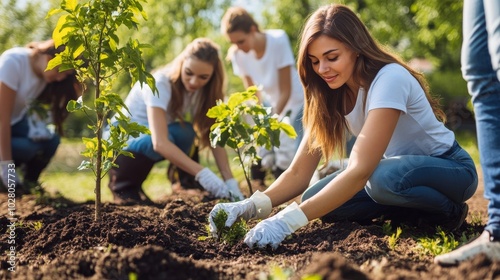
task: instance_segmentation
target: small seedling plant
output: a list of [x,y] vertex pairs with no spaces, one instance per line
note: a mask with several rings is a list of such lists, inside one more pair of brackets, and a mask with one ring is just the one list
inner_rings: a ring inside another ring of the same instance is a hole
[[223,210],[219,210],[216,214],[213,220],[216,226],[218,235],[216,241],[228,244],[232,246],[244,238],[244,237],[248,231],[248,227],[246,221],[242,219],[238,220],[229,227],[224,226],[228,216],[228,214]]
[[436,234],[432,237],[423,237],[418,239],[418,244],[420,248],[424,254],[430,254],[431,256],[435,256],[446,253],[450,252],[456,248],[460,245],[459,241],[455,239],[454,235],[451,233],[448,234],[438,226],[436,229]]
[[[81,153],[87,159],[82,162],[79,169],[89,169],[93,171],[96,179],[95,192],[95,221],[101,221],[101,180],[113,166],[117,166],[114,162],[118,155],[132,156],[132,154],[123,150],[129,137],[136,137],[143,133],[150,133],[146,127],[133,122],[120,111],[126,107],[121,97],[112,91],[112,84],[116,75],[126,71],[130,76],[133,84],[138,81],[142,84],[146,84],[152,89],[153,93],[157,92],[153,76],[145,70],[145,65],[141,56],[143,47],[148,47],[131,38],[121,46],[117,32],[122,26],[131,29],[138,29],[138,16],[148,20],[141,4],[145,0],[108,0],[104,1],[98,0],[81,1],[73,0],[62,0],[60,7],[49,11],[48,17],[62,13],[52,34],[56,47],[64,44],[65,50],[61,53],[56,55],[49,63],[47,69],[59,67],[59,71],[74,69],[80,82],[89,82],[94,89],[93,106],[84,105],[82,97],[77,101],[71,101],[67,106],[68,112],[83,111],[88,117],[90,123],[88,126],[94,134],[94,138],[82,138],[86,149]],[[104,126],[109,123],[109,117],[112,113],[116,113],[117,124],[110,125],[110,135],[108,139],[103,139],[102,134]],[[86,96],[88,87],[84,87],[83,96]]]
[[262,146],[269,150],[273,147],[280,147],[280,142],[279,138],[282,131],[290,137],[294,139],[297,135],[293,126],[278,119],[278,115],[271,113],[271,108],[261,106],[256,95],[257,87],[253,86],[244,91],[231,94],[226,103],[219,99],[216,105],[208,111],[207,116],[215,119],[215,123],[211,126],[210,140],[212,146],[229,147],[233,149],[237,154],[236,158],[243,170],[244,175],[249,188],[250,194],[254,194],[252,188],[249,175],[252,164],[256,164],[259,157],[257,153],[257,146]]

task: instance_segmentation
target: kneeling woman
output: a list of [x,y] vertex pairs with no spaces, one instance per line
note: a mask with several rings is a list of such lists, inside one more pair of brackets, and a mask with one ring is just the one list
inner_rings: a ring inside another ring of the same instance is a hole
[[[467,214],[467,206],[464,202],[473,195],[477,187],[478,179],[474,163],[468,153],[459,146],[452,131],[446,128],[441,120],[444,115],[437,102],[429,93],[423,76],[409,67],[395,56],[383,50],[375,41],[355,13],[345,6],[333,4],[321,8],[310,17],[302,33],[298,62],[298,69],[305,92],[304,126],[306,134],[290,167],[263,193],[258,192],[242,202],[217,204],[212,211],[210,219],[220,208],[228,212],[227,227],[239,217],[246,219],[255,218],[266,218],[271,212],[271,208],[286,202],[302,193],[302,204],[293,203],[276,215],[262,221],[246,234],[245,242],[250,246],[277,246],[289,235],[312,220],[321,217],[335,221],[342,220],[364,221],[394,213],[415,213],[430,224],[438,224],[450,230],[459,229]],[[355,135],[356,139],[346,168],[325,178],[308,188],[309,181],[321,159],[330,160],[335,153],[343,151],[345,144],[345,135],[348,130]]]
[[142,189],[142,185],[154,164],[165,159],[187,173],[193,175],[203,188],[217,198],[242,198],[237,181],[233,178],[229,164],[226,151],[222,147],[211,148],[220,172],[225,182],[218,177],[208,168],[201,165],[188,156],[196,140],[201,148],[209,146],[209,132],[213,121],[206,116],[207,111],[216,104],[216,100],[223,99],[223,88],[225,81],[225,76],[218,46],[208,39],[198,38],[189,44],[180,55],[175,58],[172,62],[154,73],[157,88],[159,93],[155,95],[147,85],[135,84],[125,101],[129,111],[123,112],[131,117],[131,121],[150,127],[151,135],[142,135],[137,138],[130,138],[126,150],[133,153],[134,158],[121,155],[117,158],[116,162],[119,167],[110,169],[110,181],[109,186],[112,192],[115,203],[122,204],[138,203],[149,201]]

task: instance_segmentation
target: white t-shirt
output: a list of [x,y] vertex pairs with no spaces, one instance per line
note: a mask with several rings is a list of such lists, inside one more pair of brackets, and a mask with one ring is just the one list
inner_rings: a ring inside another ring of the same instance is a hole
[[266,46],[264,55],[259,59],[257,58],[254,49],[246,53],[241,50],[237,49],[232,57],[232,64],[234,73],[241,77],[249,76],[257,87],[262,87],[261,92],[264,103],[270,104],[273,108],[277,106],[280,94],[279,87],[279,69],[289,66],[291,67],[290,76],[291,74],[291,95],[283,111],[287,112],[288,110],[297,111],[297,108],[302,108],[304,99],[302,87],[295,64],[294,57],[287,34],[282,30],[275,29],[265,31],[266,39]]
[[356,136],[360,133],[369,111],[378,108],[393,108],[401,111],[397,125],[389,144],[384,154],[385,157],[404,155],[440,155],[448,150],[452,145],[455,139],[454,133],[436,118],[422,88],[418,82],[405,68],[398,64],[388,64],[381,69],[377,74],[370,87],[366,101],[366,110],[363,110],[363,100],[366,93],[364,89],[360,89],[355,106],[352,112],[346,116],[350,130]]
[[[167,112],[167,123],[172,123],[174,120],[168,112],[168,108],[171,98],[172,91],[170,81],[168,75],[169,68],[165,67],[153,73],[156,82],[156,86],[158,90],[158,94],[153,94],[151,88],[146,84],[142,85],[138,82],[134,85],[125,100],[125,102],[130,112],[122,111],[131,118],[131,121],[146,125],[148,124],[147,111],[147,107],[157,107]],[[184,118],[184,121],[191,122],[195,112],[196,112],[199,96],[199,90],[191,94],[185,93],[183,95],[184,100],[182,114]]]
[[29,57],[31,50],[28,48],[17,47],[5,51],[0,57],[0,81],[16,92],[13,110],[11,116],[11,125],[12,125],[20,121],[26,114],[32,101],[38,97],[47,84],[43,78],[38,77],[31,67]]

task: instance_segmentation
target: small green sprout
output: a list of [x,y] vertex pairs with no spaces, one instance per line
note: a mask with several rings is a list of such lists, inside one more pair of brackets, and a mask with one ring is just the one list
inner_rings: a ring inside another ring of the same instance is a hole
[[42,229],[43,225],[43,222],[41,221],[35,221],[27,222],[19,221],[14,224],[16,228],[22,228],[28,230],[38,231]]
[[[225,225],[228,215],[224,210],[219,210],[221,211],[217,212],[213,220],[216,226],[218,234],[217,241],[220,242],[231,245],[231,246],[235,244],[244,238],[244,237],[248,231],[248,227],[246,221],[242,219],[237,220],[231,227],[226,227]],[[206,240],[208,237],[200,237],[199,240]],[[208,224],[206,227],[207,232],[210,232]]]
[[433,256],[436,256],[442,254],[447,253],[451,251],[460,245],[460,242],[456,240],[453,234],[451,232],[448,236],[440,227],[437,227],[437,232],[434,237],[424,237],[418,239],[419,247],[423,252],[423,253],[430,254]]
[[388,244],[390,249],[394,250],[401,234],[402,233],[402,229],[399,227],[397,227],[396,232],[395,232],[391,235],[388,238]]

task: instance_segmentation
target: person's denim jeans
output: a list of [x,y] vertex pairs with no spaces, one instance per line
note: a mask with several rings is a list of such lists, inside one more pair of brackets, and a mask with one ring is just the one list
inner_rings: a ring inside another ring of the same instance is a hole
[[[451,215],[457,204],[463,203],[475,193],[478,183],[478,179],[474,163],[469,154],[455,142],[452,148],[440,157],[412,155],[401,156],[382,159],[374,172],[369,179],[366,186],[351,199],[327,215],[332,220],[344,220],[363,221],[394,213],[398,211],[404,211],[403,208],[420,210],[426,213],[434,213],[446,216]],[[322,189],[343,170],[340,170],[322,179],[307,189],[302,196],[302,201],[306,200],[315,195]]]
[[[190,152],[193,145],[196,134],[191,123],[186,122],[182,124],[178,122],[168,124],[168,136],[169,140],[182,150],[185,154],[189,155]],[[164,160],[164,157],[155,151],[154,152],[151,136],[142,133],[139,137],[135,138],[130,138],[126,150],[132,152],[142,154],[146,156],[152,160],[156,162]]]
[[478,143],[484,182],[484,196],[489,200],[488,211],[489,219],[486,227],[496,238],[500,237],[500,81],[500,1],[494,0],[464,0],[463,26],[462,67],[462,73],[465,80],[474,105]]
[[56,133],[51,139],[47,140],[34,141],[28,137],[29,127],[27,118],[23,118],[22,120],[12,126],[11,128],[12,140],[11,138],[12,156],[14,161],[18,167],[22,167],[24,178],[23,183],[37,183],[40,175],[43,170],[48,164],[54,155],[60,143],[60,138]]

